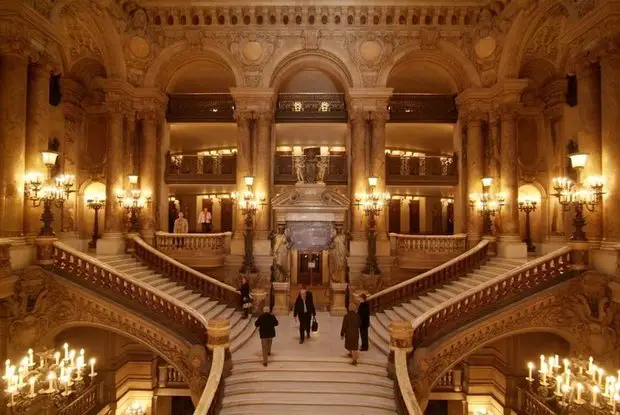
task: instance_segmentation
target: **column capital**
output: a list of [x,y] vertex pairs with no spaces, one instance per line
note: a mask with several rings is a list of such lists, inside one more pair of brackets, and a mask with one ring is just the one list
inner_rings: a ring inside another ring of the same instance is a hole
[[253,117],[253,111],[241,110],[237,108],[236,108],[234,112],[233,116],[238,125],[246,124],[250,122],[251,121]]
[[511,120],[515,119],[519,115],[521,108],[522,110],[523,105],[519,103],[505,103],[499,106],[499,115],[502,121]]
[[393,93],[393,88],[350,88],[347,92],[347,105],[350,112],[355,112],[357,111],[375,113],[373,112],[388,112],[389,101]]
[[262,113],[267,112],[274,112],[277,95],[273,88],[230,88],[231,94],[235,102],[235,111]]

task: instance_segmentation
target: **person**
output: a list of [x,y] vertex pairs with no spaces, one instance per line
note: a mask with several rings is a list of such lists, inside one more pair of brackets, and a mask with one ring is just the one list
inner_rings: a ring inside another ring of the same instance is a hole
[[313,300],[312,292],[308,291],[305,286],[301,286],[300,290],[294,305],[294,319],[299,318],[300,345],[304,343],[305,337],[310,338],[311,317],[316,317],[316,312]]
[[252,302],[250,292],[250,286],[246,278],[247,277],[242,277],[241,286],[238,292],[240,293],[241,308],[243,309],[243,319],[248,319],[249,311],[252,305]]
[[355,311],[355,306],[352,302],[349,306],[349,310],[345,316],[344,315],[341,331],[341,337],[345,342],[345,347],[349,352],[349,356],[352,357],[351,365],[357,365],[359,342],[359,338],[360,318]]
[[370,309],[369,305],[366,301],[367,297],[365,293],[360,296],[361,301],[358,307],[358,311],[357,312],[360,319],[360,330],[361,344],[360,351],[368,351],[369,346],[368,339],[368,332],[370,324]]
[[210,211],[206,207],[200,212],[199,216],[198,221],[201,227],[202,234],[203,233],[210,233],[212,230],[212,215]]
[[[188,233],[188,223],[187,219],[185,219],[183,214],[184,213],[180,212],[178,213],[178,217],[175,221],[174,224],[174,228],[173,232],[176,234],[184,234]],[[180,238],[176,238],[176,243],[177,247],[183,247],[183,238],[179,237]]]
[[273,339],[276,335],[275,328],[279,323],[277,319],[270,311],[269,307],[265,306],[262,313],[255,322],[255,326],[259,328],[259,334],[261,341],[263,362],[263,366],[267,366],[268,358],[271,354],[271,348]]

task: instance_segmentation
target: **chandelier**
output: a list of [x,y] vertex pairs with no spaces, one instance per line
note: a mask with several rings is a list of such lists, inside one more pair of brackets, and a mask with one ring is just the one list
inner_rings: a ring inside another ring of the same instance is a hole
[[144,192],[144,195],[138,187],[138,175],[129,175],[128,179],[130,187],[128,190],[121,189],[117,189],[116,194],[119,205],[124,208],[129,216],[129,232],[140,232],[140,221],[139,216],[142,209],[147,206],[150,206],[151,202],[151,192]]
[[529,383],[530,389],[544,402],[551,407],[555,407],[560,413],[571,413],[580,408],[595,414],[615,414],[620,400],[620,370],[617,371],[617,377],[607,372],[601,367],[596,364],[591,356],[588,361],[580,359],[562,359],[557,355],[547,357],[541,354],[539,367],[537,371],[533,362],[528,362],[528,375],[526,379]]
[[256,195],[253,191],[254,176],[244,176],[244,183],[248,189],[242,193],[241,198],[237,192],[232,192],[230,197],[235,201],[242,210],[242,213],[247,216],[247,215],[252,216],[257,212],[258,207],[265,205],[265,197],[262,195]]
[[129,408],[128,408],[124,411],[124,415],[145,415],[146,411],[144,407],[141,403],[137,402],[135,402],[131,404]]
[[389,193],[376,192],[376,188],[378,181],[378,177],[368,177],[369,190],[365,193],[355,194],[355,205],[360,207],[369,217],[373,217],[379,214],[387,202],[391,197]]
[[493,222],[493,217],[502,210],[501,209],[505,204],[505,196],[500,193],[494,199],[489,192],[494,178],[488,177],[481,178],[483,192],[479,194],[473,193],[469,195],[469,202],[470,208],[477,210],[483,218],[483,230],[485,234],[492,234]]
[[241,268],[239,273],[246,274],[250,273],[253,274],[258,272],[253,253],[253,218],[259,207],[266,205],[266,198],[262,195],[256,195],[253,190],[254,176],[246,176],[243,181],[247,188],[240,198],[236,191],[231,194],[231,199],[238,204],[244,217],[244,255]]
[[40,396],[47,396],[52,397],[54,401],[59,403],[71,395],[81,393],[97,374],[95,370],[96,358],[91,358],[87,364],[84,348],[78,351],[70,348],[66,342],[63,346],[64,352],[50,350],[45,350],[37,354],[38,363],[35,358],[33,349],[29,349],[27,355],[20,360],[18,366],[13,365],[9,359],[5,361],[5,373],[2,379],[6,386],[4,392],[9,397],[7,407],[24,407],[30,405],[34,399]]

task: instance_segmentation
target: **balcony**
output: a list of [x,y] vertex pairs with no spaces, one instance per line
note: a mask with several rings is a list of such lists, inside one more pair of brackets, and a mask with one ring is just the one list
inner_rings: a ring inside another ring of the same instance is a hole
[[201,93],[199,94],[170,94],[167,113],[166,117],[168,122],[234,122],[234,101],[231,95],[227,93]]
[[277,122],[347,122],[347,113],[344,94],[338,93],[279,93],[275,116]]
[[[347,174],[347,155],[343,152],[339,153],[330,153],[329,160],[324,180],[326,184],[331,185],[347,184],[348,175]],[[275,156],[274,165],[274,178],[275,184],[295,184],[296,178],[292,153],[287,153],[277,152]]]
[[167,153],[166,158],[165,181],[168,184],[236,184],[236,154],[231,152],[231,154],[204,155],[195,153],[191,154],[173,154]]
[[401,152],[405,154],[386,154],[386,183],[389,185],[448,185],[453,186],[458,184],[457,163],[456,156],[422,155],[417,153]]
[[455,123],[458,118],[458,112],[454,100],[455,96],[448,94],[426,94],[404,93],[394,93],[390,99],[389,108],[390,118],[390,122],[432,123]]

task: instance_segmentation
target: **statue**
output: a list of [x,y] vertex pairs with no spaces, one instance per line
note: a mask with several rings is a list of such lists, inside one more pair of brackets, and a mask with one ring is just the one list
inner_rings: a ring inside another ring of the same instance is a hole
[[329,273],[331,282],[338,283],[344,283],[346,279],[348,248],[347,250],[348,235],[342,231],[342,225],[336,225],[335,233],[330,242],[329,261]]
[[293,157],[294,161],[294,167],[297,180],[297,183],[303,183],[304,181],[304,164],[305,166],[304,157],[302,156],[295,156]]
[[273,248],[272,249],[274,278],[275,282],[287,282],[290,276],[289,263],[289,252],[291,245],[291,241],[285,229],[285,225],[278,225],[277,233],[272,235]]
[[316,153],[310,149],[308,150],[309,154],[305,157],[304,164],[304,168],[305,172],[304,177],[306,183],[316,183],[317,177],[317,162]]
[[328,157],[324,156],[320,157],[317,165],[318,169],[317,178],[317,182],[322,183],[324,183],[325,178],[327,170],[329,164],[328,159],[329,161]]

